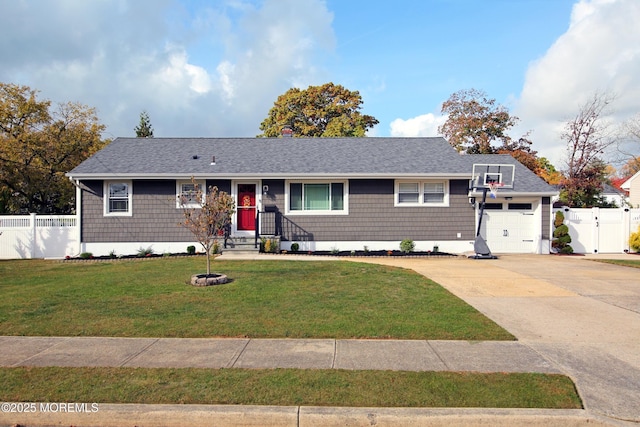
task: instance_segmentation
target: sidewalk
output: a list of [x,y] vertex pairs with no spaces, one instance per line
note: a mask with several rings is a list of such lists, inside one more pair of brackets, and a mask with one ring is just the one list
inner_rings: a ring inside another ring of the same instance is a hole
[[517,372],[560,373],[562,372],[529,347],[518,342],[492,341],[474,342],[458,341],[390,340],[287,339],[130,338],[94,337],[18,337],[6,336],[0,338],[0,367],[31,366],[100,367],[197,368],[282,368],[372,370],[436,371]]

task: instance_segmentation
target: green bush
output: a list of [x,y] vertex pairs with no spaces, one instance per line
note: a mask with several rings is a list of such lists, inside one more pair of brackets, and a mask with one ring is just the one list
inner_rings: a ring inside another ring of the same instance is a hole
[[187,247],[187,253],[190,255],[194,255],[196,252],[196,247],[193,245],[191,245]]
[[407,253],[413,252],[415,248],[415,244],[413,240],[409,239],[403,239],[400,244],[400,248],[402,252]]
[[573,253],[573,248],[569,244],[572,240],[569,234],[569,230],[568,226],[564,224],[564,215],[561,211],[557,211],[555,215],[554,222],[555,229],[553,233],[554,238],[552,242],[552,247],[557,249],[558,252],[564,254],[569,254]]
[[92,253],[90,252],[84,252],[79,255],[79,257],[82,259],[89,259],[93,257]]
[[299,244],[297,243],[292,243],[291,246],[291,251],[295,251],[294,252],[299,250]]
[[629,240],[629,244],[631,249],[635,252],[640,252],[640,226],[639,226],[637,231],[631,234]]
[[139,257],[143,257],[151,255],[155,252],[154,251],[151,247],[146,248],[140,247],[137,252],[137,256]]

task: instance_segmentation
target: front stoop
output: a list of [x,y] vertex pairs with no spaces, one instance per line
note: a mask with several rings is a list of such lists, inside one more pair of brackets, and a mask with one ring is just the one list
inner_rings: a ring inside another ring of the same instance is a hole
[[255,254],[259,253],[259,244],[256,248],[254,238],[241,236],[230,236],[227,241],[226,248],[222,248],[223,253],[225,252],[242,253]]

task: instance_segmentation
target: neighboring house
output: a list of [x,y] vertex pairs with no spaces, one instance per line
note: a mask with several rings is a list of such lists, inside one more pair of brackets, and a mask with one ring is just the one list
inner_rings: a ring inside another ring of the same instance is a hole
[[624,207],[628,204],[626,195],[624,191],[619,189],[612,185],[605,183],[604,182],[603,189],[601,194],[608,204],[613,204],[617,207]]
[[252,239],[257,235],[280,235],[282,249],[289,249],[292,242],[298,242],[301,250],[363,250],[396,250],[403,238],[416,241],[416,250],[432,250],[435,245],[444,252],[459,253],[472,251],[478,222],[478,207],[482,192],[470,193],[469,184],[473,163],[506,163],[515,165],[515,184],[513,189],[500,190],[497,199],[489,199],[482,229],[492,252],[545,253],[549,251],[551,199],[558,192],[508,155],[460,155],[442,138],[428,138],[118,138],[67,174],[77,187],[77,207],[81,223],[81,244],[79,250],[99,255],[114,251],[119,254],[135,253],[139,248],[151,246],[155,252],[182,252],[195,240],[188,230],[178,225],[183,215],[177,199],[192,190],[191,176],[202,185],[214,186],[233,195],[238,208],[233,218],[231,236]]
[[627,191],[629,195],[628,198],[629,205],[634,208],[640,207],[640,172],[637,172],[631,177],[622,184],[621,187],[622,189]]

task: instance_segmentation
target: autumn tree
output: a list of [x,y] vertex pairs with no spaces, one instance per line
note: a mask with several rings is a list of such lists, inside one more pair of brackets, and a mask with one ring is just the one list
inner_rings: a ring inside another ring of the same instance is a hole
[[207,262],[207,276],[211,275],[210,262],[211,250],[216,241],[224,232],[227,226],[231,224],[231,220],[232,216],[235,211],[235,203],[233,197],[224,191],[220,191],[216,186],[212,187],[205,193],[203,188],[192,178],[192,191],[188,194],[182,194],[179,199],[179,203],[183,213],[183,220],[180,224],[189,230],[195,237],[205,250]]
[[5,213],[47,213],[67,214],[72,212],[75,206],[75,189],[65,174],[105,145],[100,135],[106,127],[98,122],[95,109],[77,103],[69,102],[52,107],[50,100],[37,100],[37,91],[25,86],[0,83],[0,205]]
[[138,126],[135,127],[134,130],[136,133],[136,137],[143,138],[153,138],[153,129],[151,125],[149,115],[145,110],[140,113],[140,120]]
[[327,83],[321,86],[310,86],[304,90],[292,88],[277,98],[266,119],[261,123],[260,128],[264,132],[258,137],[279,137],[284,126],[290,128],[293,132],[293,137],[360,137],[365,136],[367,130],[372,128],[380,122],[372,116],[360,114],[362,99],[358,91],[350,91],[342,86],[331,83]]
[[[441,112],[447,115],[447,121],[437,129],[457,151],[472,154],[489,154],[496,153],[499,148],[508,153],[514,151],[527,152],[531,144],[526,135],[514,141],[507,133],[519,120],[516,116],[512,116],[505,107],[496,104],[495,99],[490,99],[484,91],[473,89],[456,91],[442,104]],[[496,142],[500,146],[495,146]]]
[[614,97],[606,94],[595,93],[585,104],[581,106],[577,114],[565,124],[565,129],[560,138],[567,143],[566,166],[561,184],[562,190],[559,198],[571,207],[589,207],[598,205],[606,175],[606,163],[601,159],[607,149],[616,143],[616,136],[604,118]]

